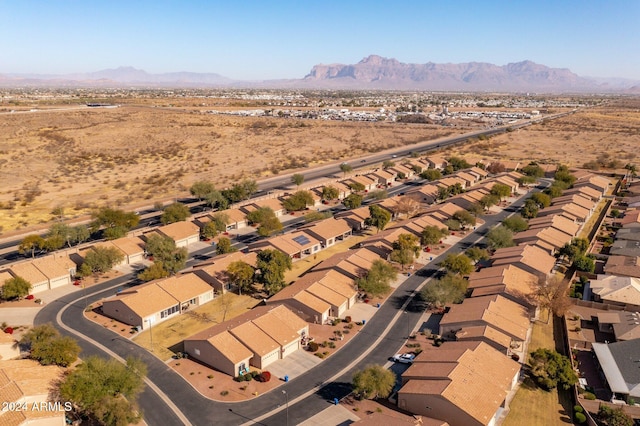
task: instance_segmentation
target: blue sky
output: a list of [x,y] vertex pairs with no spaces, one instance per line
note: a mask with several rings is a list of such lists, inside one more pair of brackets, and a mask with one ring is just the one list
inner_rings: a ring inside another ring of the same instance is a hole
[[355,63],[372,53],[408,63],[455,63],[477,61],[502,65],[527,59],[552,67],[567,68],[582,76],[640,78],[640,0],[510,0],[454,0],[370,1],[350,0],[299,1],[281,0],[248,1],[78,0],[0,0],[0,73],[54,73],[88,72],[121,66],[132,66],[153,73],[179,71],[212,72],[236,79],[251,80],[304,77],[315,63]]

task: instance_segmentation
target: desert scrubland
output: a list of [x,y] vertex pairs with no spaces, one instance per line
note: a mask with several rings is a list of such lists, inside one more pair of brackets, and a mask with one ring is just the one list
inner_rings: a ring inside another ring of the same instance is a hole
[[[242,178],[258,179],[332,162],[336,162],[391,148],[409,145],[471,130],[430,124],[409,124],[382,122],[346,122],[267,117],[245,117],[207,114],[195,107],[197,101],[179,100],[172,108],[157,107],[137,101],[137,105],[124,103],[120,108],[94,108],[51,112],[33,111],[0,114],[0,223],[3,233],[49,222],[62,213],[67,218],[88,214],[93,208],[108,206],[129,209],[184,195],[195,180],[212,180],[221,189]],[[640,138],[640,99],[611,99],[608,104],[587,109],[568,117],[535,125],[486,140],[473,142],[451,151],[465,156],[469,161],[504,159],[527,161],[560,162],[574,166],[606,156],[624,163],[634,163]]]

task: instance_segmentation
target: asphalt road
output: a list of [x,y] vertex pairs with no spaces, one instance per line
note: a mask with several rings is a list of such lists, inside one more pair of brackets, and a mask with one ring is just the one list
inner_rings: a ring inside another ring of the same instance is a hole
[[[86,305],[115,293],[119,287],[124,288],[134,279],[133,275],[126,275],[113,280],[87,289],[86,299],[77,293],[68,295],[44,307],[35,320],[35,324],[51,322],[64,334],[76,338],[83,350],[82,356],[95,355],[106,357],[112,356],[89,341],[94,340],[123,358],[134,356],[141,358],[149,367],[148,379],[168,396],[193,425],[234,425],[249,422],[283,407],[284,395],[276,390],[246,402],[232,403],[215,402],[202,397],[183,379],[167,367],[165,363],[127,339],[121,338],[110,331],[87,320],[81,315]],[[428,266],[418,271],[401,284],[360,332],[339,351],[308,372],[288,382],[285,386],[290,403],[288,408],[262,420],[257,424],[270,425],[285,425],[287,411],[290,424],[297,424],[322,410],[335,398],[342,398],[350,392],[350,383],[353,372],[371,363],[384,364],[388,358],[400,350],[407,335],[408,328],[414,329],[421,317],[421,307],[411,304],[406,313],[398,316],[398,311],[418,287],[438,272],[437,266]],[[158,395],[147,386],[138,401],[148,424],[167,426],[184,424]],[[485,223],[456,244],[446,253],[435,259],[433,265],[437,264],[449,253],[463,251],[485,235],[486,231],[500,222],[523,204],[524,196],[508,209],[500,213],[484,216]],[[370,348],[371,352],[355,365],[347,369],[335,380],[330,383],[323,382],[342,370]],[[313,389],[312,394],[295,404],[291,401]],[[56,318],[61,310],[60,321],[76,333],[71,333],[61,327]],[[373,345],[381,335],[380,343]]]

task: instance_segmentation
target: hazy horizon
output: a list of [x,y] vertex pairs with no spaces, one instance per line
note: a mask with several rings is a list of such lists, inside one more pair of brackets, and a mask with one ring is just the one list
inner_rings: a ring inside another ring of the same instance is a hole
[[397,3],[392,6],[379,0],[342,2],[328,1],[318,5],[291,1],[250,3],[186,1],[136,2],[113,1],[101,3],[25,1],[3,3],[4,22],[0,32],[4,40],[13,40],[0,46],[0,54],[3,58],[0,74],[63,74],[91,72],[129,66],[154,74],[173,72],[215,73],[234,80],[302,79],[316,64],[353,64],[372,54],[416,64],[482,62],[502,65],[528,60],[554,68],[566,68],[583,77],[640,79],[640,55],[634,54],[640,41],[640,1],[623,0],[606,3],[591,0],[554,2],[549,0],[533,3],[502,1],[483,3],[468,1],[451,2]]

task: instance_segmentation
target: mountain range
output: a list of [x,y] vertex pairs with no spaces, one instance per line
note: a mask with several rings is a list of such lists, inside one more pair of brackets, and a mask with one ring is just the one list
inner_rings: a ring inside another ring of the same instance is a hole
[[94,72],[58,75],[20,74],[0,74],[0,87],[107,87],[236,88],[330,89],[341,90],[401,90],[533,92],[615,92],[638,93],[640,82],[626,79],[609,79],[582,77],[565,68],[552,68],[526,60],[501,66],[480,62],[438,64],[431,62],[420,64],[402,63],[395,59],[371,55],[354,64],[316,64],[307,75],[300,79],[252,81],[237,80],[212,73],[181,72],[153,74],[131,67],[122,67]]

